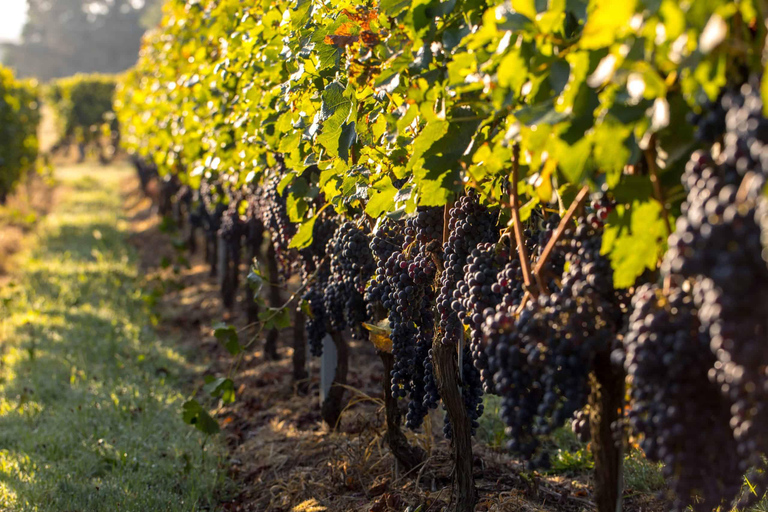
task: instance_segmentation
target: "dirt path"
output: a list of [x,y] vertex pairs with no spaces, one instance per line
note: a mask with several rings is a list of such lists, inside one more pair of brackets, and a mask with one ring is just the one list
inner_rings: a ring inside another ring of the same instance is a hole
[[177,344],[159,336],[154,328],[147,295],[142,289],[137,254],[128,241],[128,223],[122,213],[121,182],[133,174],[128,166],[103,167],[81,166],[57,169],[56,175],[62,189],[54,209],[25,240],[11,282],[0,290],[0,510],[77,512],[215,510],[221,499],[223,452],[215,439],[202,446],[202,435],[182,422],[180,411],[189,389],[201,370]]

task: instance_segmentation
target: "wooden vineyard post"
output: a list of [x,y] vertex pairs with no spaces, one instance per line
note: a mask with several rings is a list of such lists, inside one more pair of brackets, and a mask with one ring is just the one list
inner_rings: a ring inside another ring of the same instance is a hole
[[236,291],[238,287],[240,255],[236,247],[219,237],[219,251],[218,272],[219,282],[223,304],[226,308],[231,310],[235,303],[236,295]]
[[[473,455],[471,441],[471,422],[467,413],[460,386],[459,368],[457,358],[456,347],[444,344],[440,336],[436,336],[432,346],[433,366],[440,396],[447,411],[452,431],[452,445],[456,488],[457,494],[455,512],[473,512],[478,499],[478,495],[474,480],[473,467]],[[448,233],[449,212],[452,205],[446,204],[444,212],[444,225],[443,242],[447,241]]]
[[309,388],[309,375],[306,368],[306,349],[307,347],[305,325],[306,327],[306,319],[304,314],[299,308],[294,308],[293,315],[293,354],[292,358],[293,368],[293,379],[297,386],[297,392],[300,394],[306,394]]
[[589,400],[590,414],[591,451],[594,459],[595,499],[598,512],[621,512],[623,487],[622,474],[623,456],[621,443],[614,439],[612,424],[620,419],[624,395],[624,377],[623,372],[611,364],[609,353],[603,353],[596,356],[594,370],[591,378],[591,392]]
[[[271,307],[278,308],[282,307],[282,301],[280,288],[277,282],[279,274],[276,253],[273,245],[270,240],[267,253],[267,261],[269,280],[269,303]],[[279,359],[279,355],[277,351],[277,344],[279,332],[276,328],[272,328],[267,332],[264,348],[264,355],[267,360],[275,360]]]
[[339,418],[344,407],[343,398],[345,390],[344,386],[347,382],[349,352],[347,343],[340,332],[332,332],[330,335],[336,348],[337,356],[337,364],[332,384],[321,406],[321,415],[324,422],[333,430],[337,429]]

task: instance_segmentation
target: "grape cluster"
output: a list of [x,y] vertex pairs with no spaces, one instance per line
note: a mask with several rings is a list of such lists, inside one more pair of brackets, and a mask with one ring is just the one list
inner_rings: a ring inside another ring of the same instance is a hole
[[[428,248],[442,238],[443,220],[441,208],[420,208],[416,215],[406,220],[401,249],[391,252],[382,267],[385,280],[380,287],[382,305],[387,310],[393,346],[394,366],[392,372],[392,396],[403,398],[409,396],[409,410],[406,416],[406,425],[413,430],[420,426],[429,408],[435,407],[439,398],[434,380],[430,351],[434,333],[435,320],[432,308],[435,298],[433,282],[437,271],[437,266]],[[397,240],[397,235],[391,234],[389,240]],[[386,254],[389,250],[382,248],[381,254]]]
[[605,193],[598,193],[592,200],[591,205],[591,211],[586,215],[586,223],[595,228],[599,228],[603,227],[609,215],[616,207],[616,203],[611,196]]
[[232,201],[222,215],[218,233],[220,239],[226,243],[232,249],[233,253],[240,253],[242,238],[245,233],[245,223],[241,218],[238,211],[238,201]]
[[[313,229],[313,237],[310,246],[299,250],[301,266],[301,281],[307,284],[303,299],[307,302],[311,315],[306,324],[306,330],[311,354],[317,357],[322,355],[323,339],[329,331],[340,331],[347,327],[348,322],[349,308],[354,312],[360,309],[355,299],[360,299],[360,293],[356,291],[354,299],[344,280],[349,278],[340,273],[341,268],[352,269],[347,260],[356,256],[348,249],[345,257],[344,250],[344,238],[349,236],[352,230],[348,225],[343,231],[334,219],[326,215],[321,215],[315,222]],[[344,259],[333,264],[330,259]],[[357,229],[353,223],[345,223],[350,225],[353,229]]]
[[576,410],[571,421],[571,427],[572,431],[580,442],[585,443],[589,442],[591,439],[591,435],[589,419],[589,412],[587,408]]
[[210,181],[203,181],[201,184],[200,195],[203,207],[201,211],[203,227],[209,239],[216,237],[221,225],[221,219],[223,214],[226,209],[226,204],[221,200],[222,196],[221,188],[216,182]]
[[[731,415],[729,401],[718,392],[718,386],[709,380],[708,373],[716,363],[715,355],[709,350],[710,340],[709,332],[701,324],[691,294],[675,288],[665,297],[654,285],[645,285],[638,290],[632,300],[633,309],[629,322],[629,329],[624,339],[624,365],[632,382],[629,420],[634,432],[641,436],[641,447],[650,460],[664,463],[662,470],[676,496],[674,507],[678,512],[692,506],[695,511],[710,511],[721,505],[728,505],[741,488],[740,458],[729,424]],[[718,450],[711,450],[713,440],[717,440]]]
[[296,257],[295,252],[288,248],[291,241],[296,232],[296,226],[291,222],[287,212],[286,200],[278,191],[280,180],[279,174],[267,178],[261,189],[261,207],[262,221],[270,235],[282,277],[288,277],[292,272]]
[[306,325],[307,339],[311,354],[316,357],[320,357],[323,352],[323,341],[328,331],[325,305],[323,295],[323,290],[325,282],[318,273],[318,278],[307,289],[303,295],[302,298],[306,303],[311,314],[306,321]]
[[727,96],[728,102],[735,92],[725,88],[714,102],[708,99],[703,102],[699,113],[691,112],[688,117],[688,121],[695,127],[695,138],[701,142],[711,144],[715,142],[724,132],[726,128],[726,120],[727,108],[724,104],[724,100]]
[[376,262],[376,272],[366,288],[365,298],[368,318],[374,321],[378,319],[377,309],[383,306],[384,298],[389,296],[391,289],[387,283],[386,274],[386,262],[394,252],[402,250],[404,239],[402,232],[402,225],[388,219],[384,219],[378,223],[374,230],[370,245],[370,249]]
[[[720,146],[710,152],[698,151],[692,155],[682,179],[688,194],[673,234],[669,237],[669,249],[662,268],[667,275],[688,279],[694,283],[693,296],[699,321],[708,332],[710,349],[716,358],[709,371],[709,376],[730,403],[730,426],[737,443],[736,453],[741,457],[740,473],[745,472],[749,467],[762,465],[760,454],[768,453],[768,376],[765,370],[768,360],[765,349],[765,340],[768,335],[768,267],[765,260],[767,207],[762,191],[768,166],[768,121],[762,115],[762,102],[755,84],[746,83],[736,92],[723,94],[720,103],[725,113],[725,132]],[[728,442],[728,435],[724,434],[718,442]]]
[[245,244],[249,249],[249,255],[252,259],[259,253],[264,237],[265,228],[260,216],[260,201],[253,195],[247,194],[248,198],[245,215],[246,219],[244,229]]
[[457,284],[454,294],[453,308],[457,311],[462,321],[469,326],[470,333],[469,354],[480,374],[484,392],[493,392],[493,385],[491,376],[488,372],[486,356],[484,352],[482,326],[486,317],[493,315],[497,307],[510,309],[519,305],[524,294],[522,271],[520,261],[510,247],[492,243],[484,243],[478,245],[470,254],[464,267],[463,277]]
[[350,327],[353,337],[360,339],[363,335],[362,323],[366,320],[366,308],[363,294],[366,284],[375,271],[376,266],[370,247],[370,233],[367,228],[362,228],[351,222],[346,222],[339,227],[333,237],[328,243],[326,251],[330,258],[330,273],[325,294],[325,302],[332,330],[339,331]]
[[480,204],[476,194],[470,194],[461,197],[450,210],[449,236],[443,247],[444,270],[440,278],[440,292],[437,299],[437,309],[440,316],[440,326],[443,333],[443,343],[452,344],[458,343],[463,334],[463,327],[458,313],[462,309],[457,298],[457,286],[464,273],[464,268],[470,255],[479,244],[494,242],[498,239],[498,232],[495,228],[497,215]]
[[[487,361],[487,376],[492,378],[494,390],[502,397],[501,415],[508,427],[510,450],[522,456],[533,467],[546,467],[549,462],[547,451],[541,450],[541,436],[549,434],[586,405],[589,392],[588,377],[597,354],[609,352],[615,336],[622,326],[626,305],[626,296],[614,290],[611,263],[600,254],[602,235],[586,218],[580,218],[578,226],[557,243],[553,256],[564,262],[557,280],[561,286],[526,303],[519,315],[515,315],[516,307],[509,307],[503,301],[493,314],[485,315],[481,341]],[[549,235],[541,235],[542,242],[549,239]],[[519,297],[520,290],[513,287],[513,292]]]

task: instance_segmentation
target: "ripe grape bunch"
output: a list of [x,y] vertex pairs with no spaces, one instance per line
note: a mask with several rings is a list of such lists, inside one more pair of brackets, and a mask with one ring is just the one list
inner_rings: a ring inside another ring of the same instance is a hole
[[[693,280],[693,295],[700,321],[709,334],[711,351],[717,358],[709,372],[710,379],[716,383],[731,405],[731,427],[737,443],[737,452],[741,458],[740,472],[745,472],[749,467],[763,465],[760,455],[768,452],[768,377],[764,369],[768,363],[764,342],[768,334],[768,267],[764,258],[768,228],[767,206],[762,192],[768,168],[768,121],[762,115],[762,102],[754,80],[741,86],[736,93],[729,92],[722,95],[721,106],[725,112],[725,129],[721,145],[709,152],[697,151],[690,159],[682,180],[688,194],[675,230],[669,240],[669,250],[662,269],[668,275]],[[752,482],[765,485],[765,477]]]
[[362,322],[366,321],[366,306],[364,300],[364,292],[366,284],[373,274],[376,266],[370,247],[370,233],[367,228],[362,228],[351,222],[345,222],[337,230],[333,237],[328,243],[326,251],[330,258],[330,272],[324,297],[326,312],[333,330],[340,331],[350,327],[354,338],[362,339],[363,334]]
[[311,354],[316,357],[321,357],[323,348],[323,341],[330,327],[325,304],[324,296],[330,275],[330,263],[327,258],[326,251],[329,242],[336,232],[338,225],[335,220],[327,216],[322,216],[313,224],[313,236],[309,247],[304,248],[299,251],[301,281],[306,288],[302,298],[306,303],[310,313],[306,323],[307,339]]
[[403,225],[389,219],[385,219],[378,222],[373,232],[370,248],[376,262],[376,272],[366,288],[365,301],[369,320],[378,321],[382,315],[381,310],[386,311],[386,306],[383,302],[385,297],[389,296],[392,288],[387,284],[386,273],[386,262],[393,253],[401,250],[404,242]]
[[215,238],[221,226],[221,219],[223,214],[226,209],[226,205],[221,200],[222,196],[221,187],[216,181],[204,181],[201,183],[200,194],[202,207],[201,211],[203,227],[209,239]]
[[278,173],[266,178],[261,190],[261,203],[262,221],[271,237],[271,242],[283,277],[290,277],[295,261],[295,252],[288,248],[291,241],[296,232],[296,225],[291,222],[287,212],[286,200],[280,193],[278,189],[281,180]]
[[218,232],[219,237],[231,248],[232,254],[239,254],[241,246],[242,238],[245,233],[245,224],[240,217],[238,210],[239,201],[231,201],[229,205],[222,215],[221,222]]
[[435,407],[439,398],[432,370],[430,350],[434,333],[435,320],[432,308],[435,298],[433,283],[437,269],[432,253],[426,248],[441,239],[443,226],[442,208],[420,208],[416,215],[406,220],[401,249],[390,253],[383,267],[383,273],[387,284],[381,287],[381,303],[387,311],[393,346],[394,366],[392,372],[392,396],[400,398],[409,397],[409,410],[406,416],[406,425],[413,430],[420,426],[429,409]]
[[461,305],[456,296],[458,292],[458,284],[464,274],[464,268],[470,255],[478,245],[498,241],[498,231],[495,227],[498,215],[481,205],[476,194],[470,194],[461,197],[450,210],[449,236],[443,247],[444,270],[440,278],[441,289],[437,299],[437,308],[440,315],[440,326],[444,334],[443,343],[456,344],[463,335],[463,329],[459,315]]
[[[674,507],[677,512],[691,507],[697,511],[709,511],[731,502],[741,488],[740,458],[730,427],[730,402],[719,393],[717,384],[709,381],[708,373],[717,361],[710,349],[710,333],[702,327],[691,294],[675,288],[666,296],[653,285],[643,285],[632,299],[633,310],[629,322],[629,329],[623,341],[625,355],[623,362],[632,383],[631,391],[630,426],[641,438],[641,447],[650,460],[664,463],[662,470],[676,496]],[[718,441],[718,450],[711,450],[713,438]]]
[[592,225],[592,219],[580,218],[577,226],[556,244],[554,257],[568,264],[562,266],[557,281],[560,286],[526,303],[518,316],[513,300],[511,307],[502,302],[494,314],[485,316],[482,341],[487,361],[488,375],[492,376],[494,389],[502,398],[502,419],[506,422],[511,440],[508,447],[529,462],[531,467],[546,467],[549,463],[547,452],[541,449],[541,436],[560,426],[577,411],[586,405],[589,392],[588,377],[597,356],[608,354],[615,336],[621,328],[626,307],[624,295],[614,290],[610,262],[600,254],[602,233]]
[[346,222],[340,226],[333,219],[323,216],[316,220],[313,229],[313,239],[310,246],[299,251],[303,283],[312,278],[302,299],[307,302],[311,314],[306,326],[311,353],[315,356],[322,356],[322,341],[326,334],[331,331],[338,332],[350,327],[354,336],[359,337],[363,335],[361,323],[365,318],[365,304],[363,298],[362,287],[373,272],[374,264],[372,255],[368,246],[369,241],[367,231],[358,227],[354,222]]

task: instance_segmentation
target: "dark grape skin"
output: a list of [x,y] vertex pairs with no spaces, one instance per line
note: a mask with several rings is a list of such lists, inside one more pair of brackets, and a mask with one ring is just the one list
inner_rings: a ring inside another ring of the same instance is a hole
[[282,278],[290,277],[296,263],[296,252],[288,247],[296,231],[296,225],[291,222],[287,212],[286,199],[279,193],[280,173],[274,173],[266,179],[260,190],[260,197],[262,221],[270,235]]
[[375,265],[369,245],[369,235],[368,231],[352,222],[345,222],[339,226],[332,220],[324,218],[317,220],[313,232],[313,245],[299,252],[303,264],[302,273],[314,272],[319,264],[314,281],[308,287],[303,299],[308,302],[312,316],[307,323],[307,331],[311,354],[317,356],[322,355],[322,341],[328,331],[339,332],[350,327],[353,337],[360,339],[363,335],[362,323],[365,319],[365,303],[363,295],[364,286],[374,272]]
[[613,289],[611,263],[600,254],[602,235],[587,218],[581,218],[576,229],[568,233],[556,246],[554,256],[567,263],[561,267],[560,286],[534,300],[528,301],[518,317],[513,308],[503,307],[485,318],[482,339],[489,373],[492,377],[495,390],[502,398],[501,416],[507,425],[507,433],[510,437],[509,449],[527,461],[532,468],[546,467],[549,462],[547,452],[541,447],[541,437],[564,424],[575,412],[586,405],[589,392],[588,378],[595,355],[609,351],[615,336],[622,326],[626,307],[624,295]]
[[444,269],[440,279],[441,288],[437,300],[437,309],[440,316],[440,327],[444,334],[443,343],[454,344],[458,342],[463,330],[459,316],[461,305],[455,297],[457,286],[463,275],[467,259],[474,249],[480,244],[496,242],[500,236],[495,226],[498,215],[481,205],[476,194],[469,194],[459,198],[449,212],[449,236],[443,247]]
[[391,293],[391,289],[387,283],[386,274],[386,262],[393,253],[402,249],[404,241],[403,224],[386,219],[380,222],[373,232],[370,244],[370,249],[376,262],[376,272],[366,288],[365,300],[368,319],[375,322],[379,320],[377,312],[378,308],[384,309],[382,302]]
[[[379,259],[377,275],[381,281],[376,284],[375,295],[369,288],[369,298],[380,303],[387,312],[393,346],[394,366],[391,374],[392,384],[391,388],[392,396],[409,399],[406,426],[411,429],[419,429],[429,409],[436,407],[439,398],[433,374],[430,349],[434,335],[435,323],[433,308],[435,297],[433,283],[437,270],[433,257],[427,250],[429,244],[441,238],[443,218],[441,208],[420,208],[415,215],[406,220],[401,235],[391,232],[386,235],[387,246],[374,251]],[[389,242],[401,241],[400,247],[390,247]],[[382,256],[387,256],[386,262],[382,260]]]
[[[623,352],[614,358],[622,361],[632,382],[629,418],[633,431],[642,438],[640,445],[648,459],[664,463],[662,470],[675,495],[674,510],[681,511],[691,507],[696,511],[704,512],[730,504],[741,488],[740,456],[729,424],[731,415],[729,401],[718,390],[718,385],[709,380],[708,373],[717,360],[709,349],[710,339],[708,331],[701,324],[691,294],[675,288],[665,295],[654,285],[644,285],[638,289],[632,300],[633,311],[629,321],[629,329],[623,341]],[[711,449],[713,441],[717,442],[718,450]]]
[[[766,201],[761,192],[765,183],[768,158],[768,121],[762,116],[762,104],[756,80],[721,95],[720,106],[725,115],[724,132],[717,135],[721,141],[716,149],[696,151],[691,157],[681,180],[688,194],[673,234],[669,237],[669,250],[661,267],[665,274],[686,279],[693,283],[693,297],[699,320],[709,336],[709,346],[716,359],[709,371],[709,376],[730,403],[730,426],[737,443],[736,450],[741,459],[738,472],[743,475],[750,467],[764,465],[760,455],[768,452],[768,377],[763,370],[767,363],[764,345],[768,330],[768,266],[765,261]],[[768,481],[760,476],[750,481],[759,489],[765,488]],[[751,181],[743,182],[748,173]]]
[[589,415],[587,409],[580,409],[575,412],[571,421],[571,428],[573,432],[581,443],[588,443],[591,439],[591,434],[589,422]]

